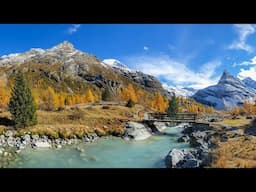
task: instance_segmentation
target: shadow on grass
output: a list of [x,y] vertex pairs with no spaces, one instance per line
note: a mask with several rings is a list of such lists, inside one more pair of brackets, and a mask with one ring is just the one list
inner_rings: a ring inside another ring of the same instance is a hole
[[6,117],[0,117],[0,125],[9,126],[14,126],[15,125],[14,121]]

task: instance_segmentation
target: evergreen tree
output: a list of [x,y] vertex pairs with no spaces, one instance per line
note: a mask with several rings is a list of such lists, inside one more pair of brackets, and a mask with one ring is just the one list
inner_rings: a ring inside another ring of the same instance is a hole
[[174,93],[173,96],[172,96],[170,101],[169,99],[169,105],[167,111],[168,116],[171,117],[176,117],[179,109],[178,102],[178,100],[176,96],[175,95]]
[[133,100],[131,99],[129,99],[126,105],[126,107],[132,108],[135,104]]
[[12,115],[12,118],[15,124],[15,127],[23,127],[35,125],[37,124],[36,106],[34,100],[34,96],[33,98],[31,90],[29,87],[23,75],[21,73],[16,76],[15,81],[14,87],[12,91],[11,97],[8,106],[9,110]]
[[108,87],[107,87],[103,90],[102,95],[102,100],[105,101],[111,101],[112,99],[112,97],[110,91]]

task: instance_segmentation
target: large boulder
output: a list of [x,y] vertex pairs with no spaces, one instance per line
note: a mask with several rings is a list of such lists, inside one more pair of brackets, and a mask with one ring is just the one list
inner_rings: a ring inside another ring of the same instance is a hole
[[168,168],[196,168],[200,166],[200,159],[199,161],[196,157],[196,151],[187,149],[177,149],[173,148],[168,154],[165,159],[165,163]]
[[147,138],[151,136],[152,134],[151,129],[140,123],[134,122],[127,122],[125,129],[125,132],[124,137],[136,140],[142,140]]

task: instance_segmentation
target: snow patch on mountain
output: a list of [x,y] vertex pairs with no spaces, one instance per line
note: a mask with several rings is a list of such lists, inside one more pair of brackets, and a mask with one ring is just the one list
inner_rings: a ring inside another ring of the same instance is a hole
[[176,96],[190,97],[191,96],[196,92],[196,90],[192,88],[188,88],[179,86],[171,86],[165,83],[162,84],[162,85],[165,90],[170,94],[175,93]]
[[121,70],[127,72],[132,72],[132,70],[126,66],[126,65],[115,59],[104,59],[101,63],[102,65],[106,67],[107,66],[112,67],[112,68]]

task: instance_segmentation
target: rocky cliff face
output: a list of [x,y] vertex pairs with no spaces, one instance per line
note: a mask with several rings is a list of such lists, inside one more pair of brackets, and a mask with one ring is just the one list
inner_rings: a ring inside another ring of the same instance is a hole
[[234,107],[234,106],[238,106],[242,105],[244,100],[253,101],[256,97],[256,90],[253,89],[245,85],[246,84],[238,79],[239,78],[234,77],[227,72],[225,71],[220,79],[217,85],[207,87],[207,88],[197,91],[192,97],[197,101],[210,106],[214,106],[217,109],[230,109]]
[[89,85],[100,89],[108,86],[114,94],[117,89],[130,83],[134,84],[141,87],[150,92],[155,91],[165,92],[162,87],[161,83],[154,77],[138,71],[134,71],[130,69],[116,60],[106,60],[102,61],[95,56],[76,49],[74,47],[71,43],[65,41],[49,49],[31,49],[24,53],[18,53],[7,55],[0,57],[0,67],[1,69],[0,76],[8,75],[7,77],[11,76],[19,70],[24,72],[28,72],[35,82],[40,78],[43,78],[54,86],[59,86],[55,83],[61,83],[60,89],[66,89],[72,92],[76,92],[77,90],[72,88],[70,84],[76,84],[82,87]]

